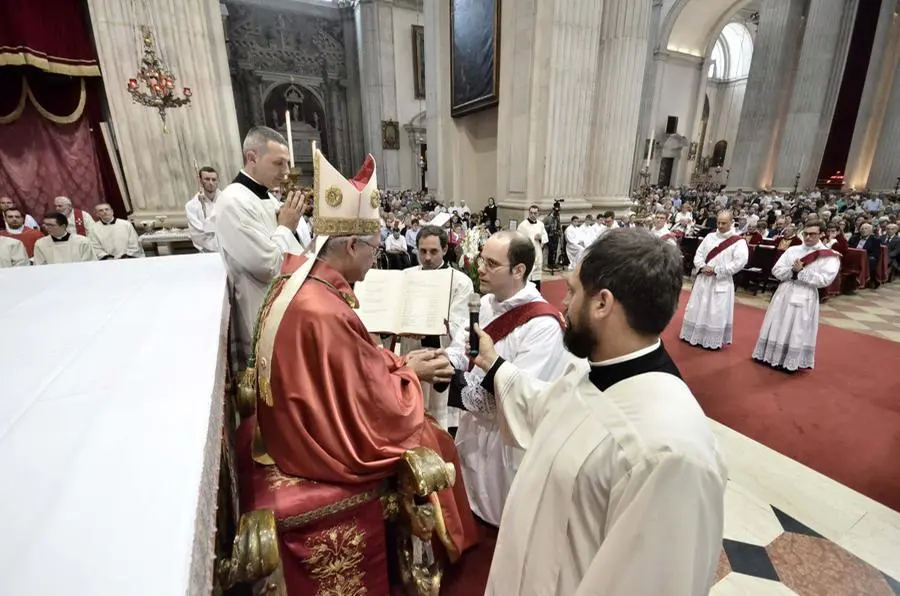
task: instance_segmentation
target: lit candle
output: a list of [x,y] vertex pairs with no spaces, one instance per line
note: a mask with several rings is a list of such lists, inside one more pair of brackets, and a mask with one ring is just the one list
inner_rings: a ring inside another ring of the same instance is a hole
[[290,167],[293,168],[294,166],[294,149],[292,140],[292,136],[290,110],[286,108],[285,113],[285,123],[287,134],[287,142],[289,150]]
[[655,134],[655,130],[651,129],[650,134],[650,138],[648,154],[647,163],[647,168],[649,169],[651,161],[653,154]]

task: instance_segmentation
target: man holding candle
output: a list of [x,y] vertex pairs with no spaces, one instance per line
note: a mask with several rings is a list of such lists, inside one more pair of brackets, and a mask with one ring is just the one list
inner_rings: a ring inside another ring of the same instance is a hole
[[250,354],[254,323],[268,285],[280,270],[285,253],[302,254],[303,248],[295,232],[304,209],[302,192],[289,193],[282,205],[269,191],[282,182],[290,167],[288,143],[282,135],[270,128],[261,126],[250,129],[243,143],[244,168],[216,201],[211,218],[216,230],[220,251],[226,266],[233,295],[232,331],[237,350],[235,366],[242,368]]

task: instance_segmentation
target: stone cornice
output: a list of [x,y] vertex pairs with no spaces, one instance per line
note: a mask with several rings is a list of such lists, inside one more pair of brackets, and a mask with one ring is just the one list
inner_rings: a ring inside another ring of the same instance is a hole
[[657,50],[654,54],[654,58],[659,61],[680,65],[693,67],[702,68],[706,60],[702,57],[672,50]]

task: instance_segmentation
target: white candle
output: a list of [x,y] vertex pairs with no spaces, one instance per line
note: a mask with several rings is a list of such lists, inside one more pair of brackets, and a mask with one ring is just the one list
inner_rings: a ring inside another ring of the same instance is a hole
[[802,174],[804,165],[805,165],[805,154],[801,159],[800,165],[798,171],[798,173]]
[[287,134],[287,142],[289,150],[290,167],[293,168],[294,166],[294,149],[292,139],[291,121],[290,114],[290,110],[286,108],[285,113],[285,123]]
[[649,150],[648,151],[647,166],[649,170],[649,166],[650,168],[651,161],[653,154],[654,145],[655,133],[653,129],[651,129],[650,134]]

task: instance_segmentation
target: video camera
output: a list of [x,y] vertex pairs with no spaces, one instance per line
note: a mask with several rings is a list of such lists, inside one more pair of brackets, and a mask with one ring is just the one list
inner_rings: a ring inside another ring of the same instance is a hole
[[561,203],[566,201],[563,199],[557,199],[553,201],[552,212],[556,214],[558,217],[561,207]]

